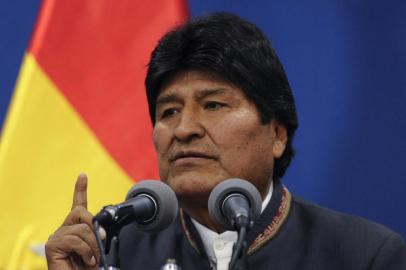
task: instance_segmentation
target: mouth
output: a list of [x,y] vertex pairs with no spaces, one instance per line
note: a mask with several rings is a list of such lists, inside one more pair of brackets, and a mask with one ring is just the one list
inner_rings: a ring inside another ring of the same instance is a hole
[[194,151],[179,151],[181,152],[177,152],[170,160],[172,162],[177,162],[186,160],[190,160],[209,159],[214,159],[214,156],[202,152]]

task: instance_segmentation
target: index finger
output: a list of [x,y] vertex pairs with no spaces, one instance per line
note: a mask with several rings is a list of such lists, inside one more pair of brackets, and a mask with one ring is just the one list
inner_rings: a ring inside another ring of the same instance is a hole
[[73,200],[72,207],[72,211],[75,207],[79,206],[82,206],[87,209],[87,178],[86,174],[82,173],[78,176],[75,186]]

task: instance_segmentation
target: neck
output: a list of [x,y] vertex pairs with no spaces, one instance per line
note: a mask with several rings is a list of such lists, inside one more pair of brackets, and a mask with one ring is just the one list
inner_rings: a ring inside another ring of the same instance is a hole
[[224,232],[224,229],[220,226],[219,226],[211,219],[207,209],[208,208],[203,206],[197,207],[196,206],[190,207],[190,204],[184,203],[186,204],[184,204],[181,203],[181,206],[184,212],[185,212],[192,218],[197,221],[201,224],[213,231],[220,233]]

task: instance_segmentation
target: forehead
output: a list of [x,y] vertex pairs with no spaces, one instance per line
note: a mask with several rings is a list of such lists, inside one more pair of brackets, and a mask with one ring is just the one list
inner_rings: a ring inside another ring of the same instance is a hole
[[200,71],[196,71],[192,70],[178,73],[172,76],[164,83],[159,92],[158,97],[158,104],[165,96],[172,95],[194,95],[198,98],[200,95],[219,94],[225,94],[233,92],[235,94],[239,93],[245,96],[242,90],[225,80],[214,74],[207,72]]

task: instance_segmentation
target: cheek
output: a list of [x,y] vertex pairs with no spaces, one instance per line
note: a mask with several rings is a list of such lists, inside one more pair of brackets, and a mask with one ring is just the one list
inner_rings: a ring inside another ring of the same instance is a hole
[[153,141],[155,149],[157,154],[158,160],[158,164],[160,177],[161,179],[165,179],[167,178],[168,170],[168,165],[166,156],[168,152],[169,146],[170,148],[171,139],[170,132],[168,128],[159,124],[154,125],[153,134]]
[[154,127],[153,132],[153,141],[155,149],[158,155],[165,154],[167,151],[169,147],[171,138],[169,129],[161,124],[157,123]]
[[268,179],[272,171],[273,164],[272,145],[272,135],[267,125],[262,125],[257,114],[250,112],[243,112],[231,117],[223,119],[212,126],[212,136],[213,140],[220,150],[221,154],[221,165],[233,176],[239,176],[248,180],[255,181],[260,181],[265,178]]
[[258,115],[251,110],[241,110],[225,117],[212,122],[210,135],[211,134],[212,138],[217,145],[231,151],[240,152],[244,152],[248,146],[256,146],[260,135],[261,137],[263,132],[263,127],[260,122]]
[[[267,141],[263,140],[263,137],[255,133],[246,132],[248,133],[235,133],[234,140],[230,140],[231,145],[227,145],[227,149],[223,152],[227,153],[226,161],[228,166],[234,167],[238,170],[244,171],[249,168],[256,167],[256,170],[267,167],[272,166],[273,162],[272,147]],[[250,173],[252,173],[252,169]]]
[[239,138],[242,143],[236,147],[230,146],[227,157],[225,157],[224,166],[228,167],[232,174],[249,181],[256,186],[262,195],[267,190],[270,179],[272,178],[273,172],[274,159],[272,153],[272,148],[269,142],[269,138],[256,132],[248,132],[235,135]]

